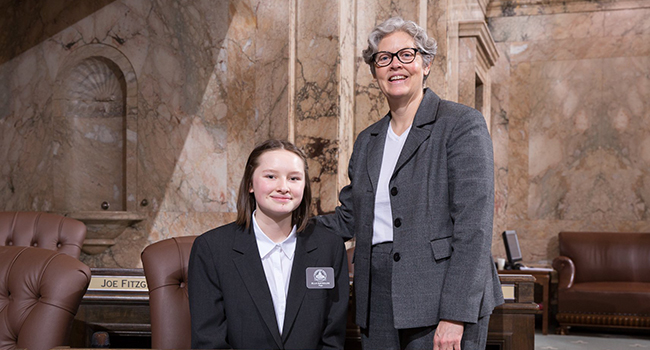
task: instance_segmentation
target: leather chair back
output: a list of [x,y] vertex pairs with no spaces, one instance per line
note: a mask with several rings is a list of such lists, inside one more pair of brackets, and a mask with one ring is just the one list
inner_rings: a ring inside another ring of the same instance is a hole
[[166,239],[150,245],[143,250],[141,257],[149,291],[149,296],[152,342],[152,349],[191,349],[191,324],[189,306],[189,300],[187,288],[188,265],[192,246],[196,236],[184,236]]
[[70,329],[80,303],[90,281],[90,269],[77,259],[51,250],[29,247],[0,246],[0,349],[9,349],[22,348],[32,350],[47,350],[55,347],[68,345]]
[[84,223],[75,219],[69,218],[54,214],[39,212],[0,212],[0,246],[29,246],[48,249],[64,253],[78,259],[80,255],[82,246],[86,235],[86,227]]
[[588,282],[650,282],[650,233],[583,232],[560,232],[559,241],[560,256],[570,257],[575,266],[575,283]]

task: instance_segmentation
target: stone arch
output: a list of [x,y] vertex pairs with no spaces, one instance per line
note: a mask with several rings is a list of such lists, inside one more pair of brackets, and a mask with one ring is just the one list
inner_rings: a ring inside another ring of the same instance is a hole
[[[136,184],[137,116],[138,110],[137,93],[138,89],[135,71],[127,57],[114,47],[102,44],[89,44],[78,48],[67,57],[56,77],[53,96],[53,168],[54,210],[69,212],[101,210],[101,201],[107,201],[110,205],[109,209],[117,211],[136,211]],[[96,193],[107,198],[82,198],[88,192]],[[88,186],[96,186],[88,191]],[[115,170],[118,174],[109,174]]]

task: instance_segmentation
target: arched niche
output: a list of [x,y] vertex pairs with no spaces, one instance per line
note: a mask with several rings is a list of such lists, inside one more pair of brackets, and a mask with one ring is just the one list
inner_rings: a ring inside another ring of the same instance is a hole
[[114,244],[114,239],[122,233],[127,226],[143,219],[136,211],[137,88],[137,83],[134,69],[126,57],[119,51],[111,46],[100,44],[89,44],[74,50],[66,60],[57,76],[53,98],[53,210],[85,222],[88,229],[87,239],[82,250],[89,254],[98,254]]

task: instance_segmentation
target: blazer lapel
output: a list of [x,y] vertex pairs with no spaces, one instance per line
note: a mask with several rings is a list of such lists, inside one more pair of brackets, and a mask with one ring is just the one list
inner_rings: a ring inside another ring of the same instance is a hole
[[298,233],[296,247],[289,285],[283,330],[282,339],[284,343],[291,332],[296,318],[306,293],[306,271],[307,267],[316,267],[318,262],[315,252],[319,243],[312,239],[310,234],[313,230],[313,226],[304,232]]
[[424,96],[416,113],[411,129],[400,154],[392,176],[394,177],[402,166],[413,156],[422,143],[430,137],[433,124],[437,116],[437,111],[440,100],[438,96],[429,89],[427,87],[424,92]]
[[383,155],[388,126],[390,119],[390,114],[387,114],[382,120],[372,126],[373,128],[370,132],[371,136],[367,150],[368,154],[366,158],[367,166],[367,170],[372,186],[372,192],[376,193]]
[[260,313],[263,319],[279,348],[283,348],[278,327],[271,295],[269,290],[254,234],[251,227],[249,230],[242,230],[238,231],[232,248],[243,255],[234,259],[235,266],[246,286],[247,290]]

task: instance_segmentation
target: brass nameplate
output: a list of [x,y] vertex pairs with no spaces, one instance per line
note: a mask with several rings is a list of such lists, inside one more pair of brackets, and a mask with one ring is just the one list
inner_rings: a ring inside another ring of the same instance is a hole
[[515,300],[515,285],[509,284],[503,284],[501,285],[502,289],[502,292],[505,300]]
[[92,276],[90,284],[88,288],[89,291],[143,291],[148,292],[146,280],[145,276],[103,276],[100,275],[96,276]]

